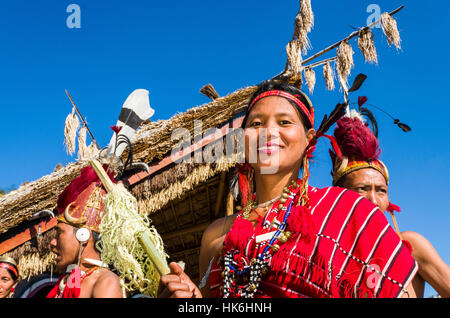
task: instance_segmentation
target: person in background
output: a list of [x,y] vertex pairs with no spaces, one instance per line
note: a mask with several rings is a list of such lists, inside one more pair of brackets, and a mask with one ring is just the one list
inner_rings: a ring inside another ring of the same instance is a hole
[[385,165],[379,158],[380,152],[378,139],[364,123],[362,118],[356,111],[352,111],[338,121],[333,135],[343,155],[342,161],[334,152],[330,150],[333,167],[333,185],[353,190],[377,205],[383,214],[387,211],[391,214],[394,226],[398,235],[412,250],[412,254],[419,265],[419,269],[412,282],[417,297],[423,297],[425,280],[443,297],[450,297],[450,267],[444,262],[430,242],[417,232],[409,231],[400,232],[394,215],[394,211],[400,212],[400,208],[390,202],[388,192],[389,174]]
[[0,298],[13,298],[14,290],[17,285],[19,281],[19,269],[15,260],[9,257],[0,257]]
[[56,236],[50,243],[52,250],[56,255],[56,269],[65,273],[58,280],[54,287],[47,296],[47,298],[122,298],[123,294],[118,276],[110,270],[101,261],[100,252],[97,248],[97,243],[99,239],[99,226],[102,220],[104,204],[103,197],[106,192],[92,167],[88,166],[81,170],[80,175],[73,180],[58,197],[57,206],[58,215],[57,217]]

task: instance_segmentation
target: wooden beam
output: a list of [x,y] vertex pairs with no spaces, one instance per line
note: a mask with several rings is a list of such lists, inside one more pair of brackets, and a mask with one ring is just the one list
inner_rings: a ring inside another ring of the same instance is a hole
[[[13,237],[5,241],[0,243],[0,255],[1,255],[14,249],[20,245],[32,239],[37,235],[39,228],[39,224],[41,225],[41,234],[51,229],[56,226],[57,222],[56,218],[53,218],[47,222],[43,221],[37,225],[29,228]],[[220,134],[214,135],[215,138],[205,138],[194,144],[189,149],[190,153],[191,153],[223,137],[239,128],[245,115],[240,115],[231,121],[231,126],[234,129],[229,130],[229,125],[225,125],[219,129]],[[173,163],[172,156],[168,156],[149,167],[149,172],[140,172],[128,178],[129,185],[133,185],[150,176],[156,172],[168,166]]]
[[51,229],[56,226],[57,222],[56,218],[52,218],[49,220],[43,221],[31,227],[9,239],[0,243],[0,255],[1,255],[13,249],[30,240],[39,234],[41,234]]
[[[219,129],[219,133],[213,135],[206,138],[202,138],[201,140],[191,145],[188,149],[189,150],[183,149],[188,152],[184,155],[186,156],[206,146],[211,143],[216,141],[231,133],[240,127],[242,122],[244,118],[244,115],[240,115],[231,122],[231,130],[228,124]],[[174,163],[174,156],[168,156],[150,166],[149,164],[149,172],[145,172],[145,171],[137,173],[129,177],[127,181],[131,185],[135,184],[148,177],[156,172],[173,163]],[[176,159],[179,159],[179,157],[175,155]],[[178,152],[181,156],[182,151]]]
[[225,187],[226,179],[226,172],[222,172],[221,175],[219,183],[219,187],[217,196],[214,214],[214,218],[218,218],[222,204],[224,191]]

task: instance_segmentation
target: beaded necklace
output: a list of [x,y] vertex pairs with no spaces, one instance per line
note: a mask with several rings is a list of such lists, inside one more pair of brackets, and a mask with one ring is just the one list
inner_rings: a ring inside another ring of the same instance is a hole
[[[278,205],[276,202],[262,220],[261,231],[265,230],[269,231],[275,226],[275,231],[265,233],[257,236],[255,235],[256,229],[247,245],[247,248],[254,239],[255,245],[256,256],[249,260],[242,251],[236,250],[232,250],[225,252],[223,259],[224,263],[224,270],[222,274],[224,278],[223,293],[225,298],[232,297],[242,297],[249,298],[253,297],[258,290],[261,279],[264,275],[268,273],[273,253],[277,252],[280,248],[276,241],[284,243],[291,237],[292,233],[285,231],[287,225],[287,221],[294,203],[295,196],[298,191],[298,182],[292,181],[292,191],[289,187],[284,188]],[[246,218],[245,212],[241,211],[238,217]],[[271,222],[269,221],[272,214],[275,214]]]

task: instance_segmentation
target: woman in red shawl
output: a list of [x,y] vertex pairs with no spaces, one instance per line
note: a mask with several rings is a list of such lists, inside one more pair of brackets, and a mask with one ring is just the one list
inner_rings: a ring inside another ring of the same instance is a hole
[[[171,273],[161,277],[160,297],[340,297],[395,297],[414,296],[414,292],[409,285],[418,267],[409,251],[389,226],[381,211],[371,202],[352,191],[335,187],[320,189],[308,186],[308,160],[314,148],[309,145],[314,138],[314,111],[311,103],[304,93],[294,87],[278,82],[263,82],[251,98],[243,123],[246,145],[246,163],[239,168],[239,181],[241,208],[237,214],[214,221],[204,232],[200,254],[200,272],[206,285],[201,291],[176,263],[170,263]],[[301,169],[303,177],[298,179]]]
[[344,159],[339,159],[334,152],[330,152],[333,163],[333,185],[343,187],[355,191],[377,205],[383,214],[387,211],[391,214],[393,222],[399,237],[411,245],[413,258],[418,262],[419,270],[412,283],[417,297],[423,297],[425,280],[443,297],[450,297],[450,268],[442,259],[429,241],[417,232],[409,231],[400,232],[394,215],[394,211],[400,212],[400,208],[390,202],[388,194],[389,175],[385,164],[379,159],[380,151],[377,138],[365,124],[359,114],[355,112],[338,120],[334,135]]

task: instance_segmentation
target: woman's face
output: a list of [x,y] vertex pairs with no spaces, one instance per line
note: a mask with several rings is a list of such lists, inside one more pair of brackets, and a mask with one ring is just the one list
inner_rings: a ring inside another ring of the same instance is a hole
[[372,168],[364,168],[352,172],[348,174],[345,178],[343,183],[343,187],[347,188],[356,192],[368,199],[372,202],[379,207],[380,210],[384,213],[389,205],[388,191],[388,187],[385,179],[381,173],[376,170]]
[[15,287],[17,284],[17,282],[13,280],[13,279],[7,269],[3,268],[0,268],[0,298],[5,298],[9,295],[11,288]]
[[291,171],[300,167],[304,152],[310,140],[313,138],[315,132],[313,128],[306,132],[300,117],[300,113],[289,101],[284,98],[276,96],[270,96],[262,99],[254,105],[247,119],[245,130],[245,151],[246,159],[255,170],[262,174],[274,174],[285,171]]

